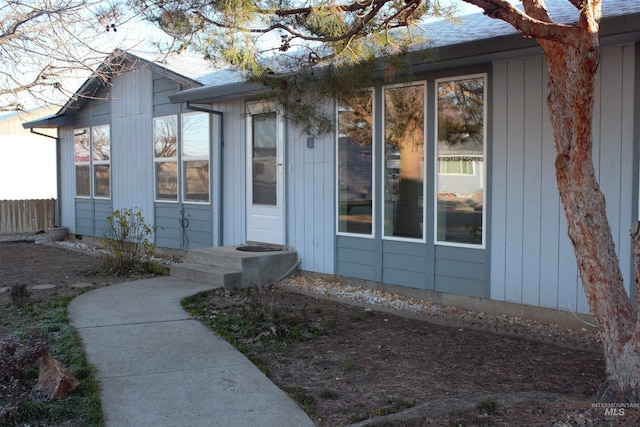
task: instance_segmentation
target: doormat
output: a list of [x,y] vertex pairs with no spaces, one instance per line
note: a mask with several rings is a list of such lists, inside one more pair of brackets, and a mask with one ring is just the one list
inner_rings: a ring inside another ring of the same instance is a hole
[[278,251],[282,251],[282,248],[278,247],[271,246],[257,245],[244,245],[236,248],[236,249],[240,251],[251,252],[265,252]]

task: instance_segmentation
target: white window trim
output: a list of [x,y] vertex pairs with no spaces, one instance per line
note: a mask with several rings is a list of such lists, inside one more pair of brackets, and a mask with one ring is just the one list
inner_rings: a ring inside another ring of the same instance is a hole
[[[487,169],[486,164],[487,160],[487,147],[488,143],[487,136],[487,113],[488,73],[476,73],[478,74],[459,75],[435,80],[435,101],[434,145],[434,197],[433,201],[434,219],[433,223],[434,241],[434,245],[439,246],[456,247],[485,250],[487,243],[487,230],[486,226],[487,218]],[[483,169],[483,201],[482,224],[482,244],[475,244],[450,242],[438,241],[438,218],[437,214],[438,206],[438,125],[438,84],[441,82],[447,82],[459,80],[471,79],[473,78],[483,78],[484,82],[483,93],[484,104],[483,105],[483,161],[485,165]]]
[[335,102],[335,121],[336,125],[335,140],[336,159],[335,172],[335,192],[336,206],[334,211],[335,219],[336,235],[340,236],[361,238],[366,239],[375,239],[376,221],[376,205],[377,197],[376,172],[375,168],[376,162],[376,152],[375,145],[376,137],[375,124],[376,102],[375,91],[373,88],[370,90],[372,99],[372,139],[371,143],[372,153],[371,165],[372,171],[372,195],[371,199],[372,207],[371,233],[365,234],[339,231],[340,220],[339,217],[340,196],[339,189],[339,165],[338,156],[339,132],[337,132],[337,127],[339,116],[339,103]]
[[[427,208],[426,204],[427,194],[427,149],[428,140],[427,136],[428,124],[428,82],[425,80],[415,81],[415,82],[382,86],[382,105],[380,117],[382,132],[381,178],[382,182],[381,189],[382,199],[382,207],[381,236],[382,240],[417,243],[427,243]],[[423,122],[424,124],[423,135],[423,207],[422,212],[423,216],[422,220],[423,224],[422,234],[422,238],[412,238],[392,236],[385,235],[385,223],[386,219],[384,202],[386,191],[385,185],[386,161],[385,134],[386,136],[385,121],[385,90],[401,87],[421,86],[423,86],[424,96],[424,115]]]

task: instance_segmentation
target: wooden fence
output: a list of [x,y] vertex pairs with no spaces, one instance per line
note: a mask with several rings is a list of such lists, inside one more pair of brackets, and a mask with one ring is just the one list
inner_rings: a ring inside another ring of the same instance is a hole
[[56,199],[46,199],[44,200],[0,200],[0,234],[29,233],[35,233],[42,230],[46,231],[48,227],[56,225]]

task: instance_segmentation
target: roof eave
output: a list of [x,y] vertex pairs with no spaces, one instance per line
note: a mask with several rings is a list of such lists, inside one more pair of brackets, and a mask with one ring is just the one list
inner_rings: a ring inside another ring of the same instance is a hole
[[238,99],[250,96],[262,95],[268,93],[268,88],[262,84],[254,82],[243,81],[224,85],[212,86],[207,86],[185,90],[169,96],[170,101],[175,104],[184,102],[205,103]]
[[23,128],[27,129],[42,128],[58,128],[58,127],[71,125],[74,123],[74,119],[72,116],[64,115],[59,115],[58,114],[22,123]]

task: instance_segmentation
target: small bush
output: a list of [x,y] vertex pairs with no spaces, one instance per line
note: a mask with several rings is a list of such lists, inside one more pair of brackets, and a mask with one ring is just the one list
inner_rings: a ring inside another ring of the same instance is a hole
[[151,240],[153,234],[156,228],[147,224],[140,211],[135,209],[114,210],[111,215],[107,216],[107,225],[102,242],[106,252],[102,254],[104,267],[108,272],[121,275],[131,274],[139,271],[144,260],[153,254],[155,247]]
[[29,301],[32,294],[28,289],[25,284],[17,284],[10,287],[10,297],[12,302],[14,306],[18,307],[22,307],[26,306]]

